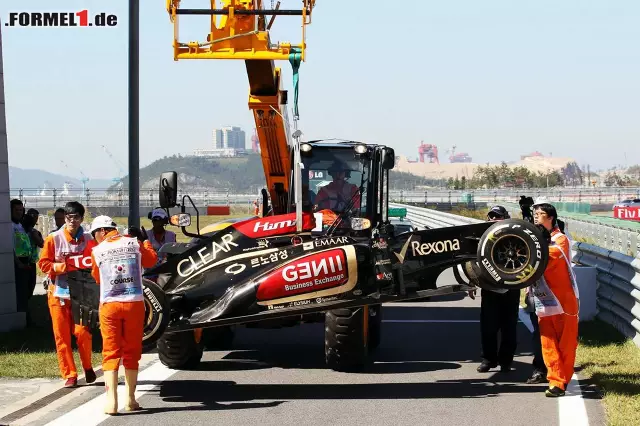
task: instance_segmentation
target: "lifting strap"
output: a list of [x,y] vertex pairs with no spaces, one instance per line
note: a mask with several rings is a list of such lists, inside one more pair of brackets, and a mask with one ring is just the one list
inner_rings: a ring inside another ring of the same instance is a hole
[[292,48],[289,57],[289,62],[291,63],[293,71],[294,98],[294,118],[297,119],[299,118],[298,103],[298,97],[299,69],[301,62],[301,53],[300,49]]

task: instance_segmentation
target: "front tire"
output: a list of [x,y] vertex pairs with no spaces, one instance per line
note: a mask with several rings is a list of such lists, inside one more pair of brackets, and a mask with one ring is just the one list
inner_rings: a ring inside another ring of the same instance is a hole
[[363,368],[368,357],[369,341],[368,331],[369,317],[369,306],[355,308],[345,308],[328,311],[325,315],[325,359],[328,366],[332,369],[338,371],[357,371]]
[[536,226],[526,221],[518,219],[509,219],[494,223],[482,236],[479,242],[477,254],[481,277],[500,288],[515,289],[521,289],[530,285],[542,276],[548,261],[548,243]]

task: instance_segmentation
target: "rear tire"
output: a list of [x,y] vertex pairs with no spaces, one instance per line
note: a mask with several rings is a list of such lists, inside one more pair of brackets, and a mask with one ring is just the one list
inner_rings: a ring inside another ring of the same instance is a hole
[[366,307],[337,309],[329,311],[325,314],[325,359],[328,366],[332,369],[338,371],[357,371],[363,368],[366,362],[368,355],[369,343],[368,339],[369,308],[365,306]]
[[203,354],[203,346],[202,334],[195,330],[175,333],[166,333],[159,339],[157,347],[160,361],[168,368],[180,370],[187,370],[196,368],[200,362]]
[[145,308],[145,319],[142,344],[144,348],[150,348],[154,347],[166,329],[170,320],[170,305],[169,300],[163,290],[155,283],[147,279],[143,279],[143,292]]

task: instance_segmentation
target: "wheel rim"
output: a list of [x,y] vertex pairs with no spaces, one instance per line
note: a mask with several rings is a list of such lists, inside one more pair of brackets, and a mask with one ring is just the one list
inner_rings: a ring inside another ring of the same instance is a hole
[[530,252],[525,240],[519,236],[513,235],[507,235],[500,238],[495,242],[491,251],[492,262],[494,267],[504,274],[516,274],[524,270],[528,265],[530,257]]

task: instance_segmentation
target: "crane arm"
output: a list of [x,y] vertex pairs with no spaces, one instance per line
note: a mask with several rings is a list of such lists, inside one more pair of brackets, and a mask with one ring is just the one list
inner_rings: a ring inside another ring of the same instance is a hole
[[[222,0],[218,9],[215,0],[210,0],[210,9],[180,9],[180,0],[167,0],[167,10],[174,25],[174,60],[193,59],[229,59],[244,60],[249,84],[249,109],[253,112],[267,188],[270,194],[275,215],[287,212],[292,173],[291,154],[295,146],[291,136],[287,110],[288,96],[287,91],[282,89],[282,70],[274,64],[276,60],[288,60],[294,67],[294,74],[297,78],[297,67],[306,56],[305,27],[311,23],[311,15],[316,0],[301,0],[301,10],[280,9],[280,1],[276,8],[267,10],[263,8],[263,0]],[[178,31],[178,19],[184,15],[211,15],[210,29],[205,42],[180,42]],[[271,43],[269,30],[277,16],[301,16],[302,40],[298,45],[287,42]],[[297,113],[297,92],[294,98]],[[267,16],[271,17],[267,24]]]

